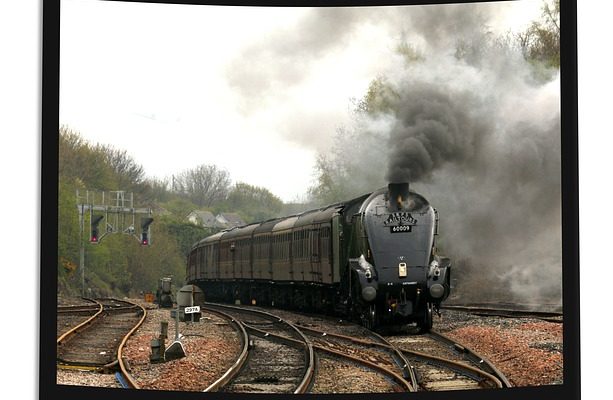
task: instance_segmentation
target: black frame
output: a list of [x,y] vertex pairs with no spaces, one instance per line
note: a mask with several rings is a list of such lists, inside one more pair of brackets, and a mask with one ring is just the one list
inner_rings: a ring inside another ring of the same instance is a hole
[[[58,220],[58,176],[59,70],[60,0],[48,0],[43,2],[42,118],[41,205],[41,249],[40,272],[41,292],[40,297],[39,398],[80,399],[86,397],[92,399],[104,399],[117,396],[128,399],[164,399],[170,396],[187,399],[216,398],[249,398],[257,396],[220,394],[214,393],[204,395],[194,392],[139,391],[56,385],[55,342],[55,313],[57,278],[56,269],[51,267],[57,263],[57,224],[45,222]],[[563,298],[564,314],[564,381],[562,385],[511,388],[502,390],[460,391],[436,393],[415,393],[416,398],[464,400],[494,399],[542,399],[546,398],[569,399],[580,399],[579,288],[579,219],[577,85],[577,6],[575,0],[561,0],[561,51],[562,185]],[[316,0],[297,1],[277,0],[251,1],[175,1],[147,0],[152,3],[290,6],[400,5],[407,4],[438,4],[447,2],[432,0],[334,0],[330,1]],[[303,395],[310,398],[348,398],[371,399],[373,395],[354,394],[350,395]],[[390,394],[374,395],[378,398],[393,399],[405,398],[406,394]],[[286,396],[274,395],[262,395],[256,397],[281,398]]]

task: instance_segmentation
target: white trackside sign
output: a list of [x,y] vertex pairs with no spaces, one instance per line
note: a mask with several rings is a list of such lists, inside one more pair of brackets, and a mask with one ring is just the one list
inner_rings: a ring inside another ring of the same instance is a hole
[[187,314],[197,313],[200,312],[200,307],[198,306],[193,306],[189,307],[186,307],[184,313]]

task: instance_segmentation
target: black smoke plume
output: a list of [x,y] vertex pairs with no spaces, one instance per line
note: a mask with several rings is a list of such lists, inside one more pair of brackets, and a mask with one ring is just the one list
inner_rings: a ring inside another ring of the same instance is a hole
[[469,163],[477,154],[481,146],[482,137],[491,130],[491,126],[481,118],[474,117],[471,112],[475,102],[468,93],[451,94],[436,86],[419,83],[415,83],[403,89],[393,109],[396,120],[390,130],[388,145],[389,149],[387,180],[391,182],[420,181],[430,176],[433,171],[448,163],[464,164]]

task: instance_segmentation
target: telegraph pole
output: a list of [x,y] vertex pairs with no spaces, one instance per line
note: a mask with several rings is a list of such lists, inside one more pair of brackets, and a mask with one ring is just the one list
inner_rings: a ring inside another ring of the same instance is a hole
[[[153,221],[151,208],[134,208],[134,194],[123,191],[110,191],[108,195],[104,192],[86,191],[83,196],[77,188],[76,195],[80,226],[80,265],[81,273],[82,297],[85,297],[85,247],[84,243],[85,223],[86,216],[88,216],[90,225],[89,244],[98,245],[104,237],[110,234],[119,233],[135,237],[141,245],[147,246],[151,245],[151,238],[150,225]],[[135,227],[136,214],[147,216],[141,219],[141,233],[137,235]],[[103,220],[105,228],[101,235],[98,226]]]
[[[80,207],[79,211],[80,211],[79,215],[80,225],[80,238],[79,242],[80,250],[80,261],[79,266],[81,273],[81,285],[82,287],[81,296],[85,298],[85,270],[84,255],[85,251],[84,246],[84,237],[83,239],[84,231],[84,222],[83,211],[85,205],[81,204],[77,206]],[[78,189],[77,191],[77,200],[78,198]]]

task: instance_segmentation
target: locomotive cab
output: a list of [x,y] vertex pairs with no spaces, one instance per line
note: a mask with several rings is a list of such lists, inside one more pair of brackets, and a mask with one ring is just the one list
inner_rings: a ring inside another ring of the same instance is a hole
[[373,193],[363,204],[358,215],[362,227],[360,253],[352,262],[361,287],[362,319],[366,325],[416,323],[424,332],[432,327],[432,309],[438,310],[441,302],[448,297],[450,290],[450,260],[435,254],[435,238],[438,220],[436,212],[423,196],[409,191],[408,183],[390,183],[387,190],[383,189]]

